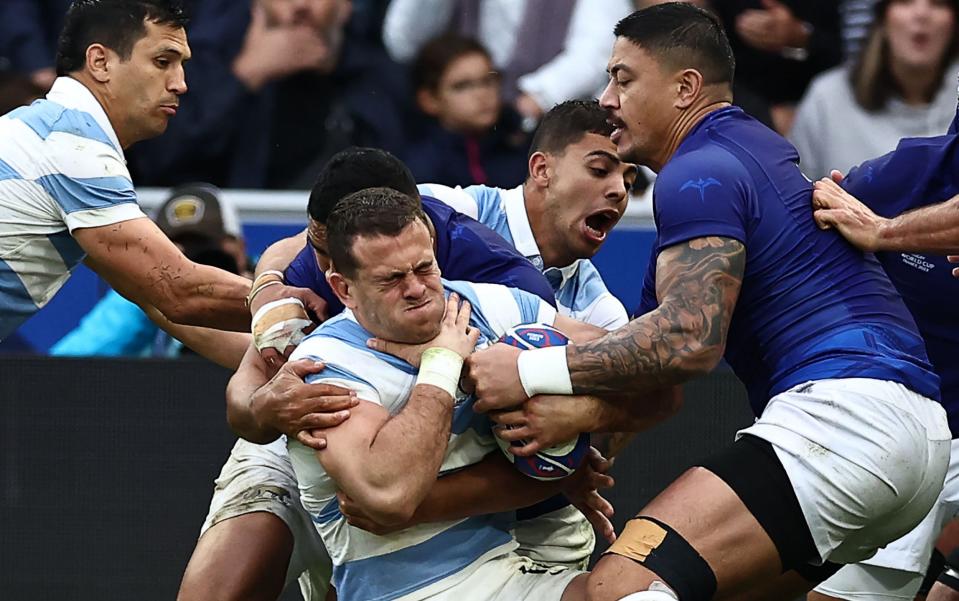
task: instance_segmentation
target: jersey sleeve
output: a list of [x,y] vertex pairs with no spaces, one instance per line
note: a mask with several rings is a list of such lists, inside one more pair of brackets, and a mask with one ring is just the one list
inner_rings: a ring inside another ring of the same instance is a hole
[[458,186],[454,188],[439,184],[419,184],[417,187],[421,195],[435,198],[448,206],[457,212],[468,216],[474,219],[478,219],[479,215],[479,206],[475,198]]
[[650,257],[643,283],[643,287],[639,304],[632,314],[633,318],[639,317],[656,309],[659,305],[656,293],[655,285],[657,253],[653,253]]
[[372,385],[368,379],[362,377],[346,365],[348,361],[338,351],[336,343],[319,336],[312,336],[306,338],[294,351],[290,358],[291,361],[303,359],[309,359],[324,362],[324,369],[319,373],[307,375],[306,383],[324,383],[342,387],[354,391],[358,398],[378,404],[383,405],[381,397],[377,389]]
[[576,263],[575,286],[562,285],[557,294],[557,300],[562,313],[566,306],[571,318],[609,330],[614,330],[626,324],[629,318],[625,307],[615,296],[610,293],[601,275],[589,259],[581,259]]
[[654,211],[660,249],[693,239],[711,236],[732,238],[745,243],[748,208],[753,192],[745,168],[733,157],[724,151],[714,148],[686,153],[664,168],[655,182],[654,197]]

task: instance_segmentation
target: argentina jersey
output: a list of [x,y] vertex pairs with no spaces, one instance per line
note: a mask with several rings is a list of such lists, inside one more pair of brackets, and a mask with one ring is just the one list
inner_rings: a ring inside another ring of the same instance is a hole
[[107,225],[144,216],[136,202],[136,197],[120,144],[101,106],[85,86],[73,79],[61,77],[55,83],[47,97],[0,117],[0,339],[4,338],[49,301],[86,254],[71,236],[73,229]]
[[[380,537],[349,525],[337,507],[336,483],[328,476],[313,451],[294,440],[288,440],[289,453],[299,484],[302,503],[314,522],[334,563],[333,582],[341,601],[362,601],[414,598],[436,593],[460,582],[484,562],[513,550],[517,546],[509,532],[512,514],[497,514],[443,522],[422,524]],[[393,416],[402,410],[415,384],[416,369],[395,357],[367,348],[366,341],[373,336],[359,324],[349,310],[321,325],[299,345],[290,360],[309,358],[323,361],[327,367],[307,381],[329,383],[353,389],[360,399],[382,405]],[[539,322],[553,324],[557,311],[533,294],[503,286],[443,280],[446,293],[455,292],[472,304],[471,325],[481,330],[479,348],[496,340],[509,328],[522,323]],[[441,468],[441,474],[477,463],[496,447],[488,419],[472,411],[473,397],[463,395],[456,398],[449,443]]]
[[565,267],[559,268],[546,268],[532,231],[526,209],[522,185],[508,190],[480,185],[453,188],[436,184],[422,184],[417,187],[422,195],[435,198],[445,203],[455,210],[479,221],[500,235],[544,273],[554,292],[560,313],[573,319],[607,329],[615,329],[627,323],[628,315],[622,303],[609,292],[598,271],[589,259],[580,259]]

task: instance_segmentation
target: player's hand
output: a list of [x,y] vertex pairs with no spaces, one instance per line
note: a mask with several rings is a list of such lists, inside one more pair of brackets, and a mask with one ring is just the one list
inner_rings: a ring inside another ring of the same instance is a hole
[[496,428],[496,435],[503,440],[510,442],[525,440],[529,443],[522,447],[508,447],[511,453],[518,456],[530,456],[542,450],[576,438],[580,433],[589,431],[592,427],[591,417],[598,410],[597,401],[594,397],[563,395],[537,395],[512,410],[490,412],[489,417],[496,423],[510,428]]
[[372,518],[352,499],[345,492],[337,491],[338,508],[345,518],[348,524],[376,535],[383,536],[409,527],[416,524],[410,522],[387,524],[382,524],[376,521]]
[[835,169],[830,171],[830,179],[837,184],[841,185],[844,179],[845,179],[845,175],[840,171]]
[[805,48],[808,43],[809,32],[800,20],[795,17],[787,6],[775,0],[760,0],[763,8],[746,10],[736,18],[735,29],[744,42],[757,49],[768,52],[781,52],[786,48]]
[[[327,318],[327,303],[312,290],[281,285],[263,287],[256,295],[249,306],[254,319],[252,324],[253,342],[272,374],[285,362],[295,348],[316,325],[310,317],[310,313],[321,322]],[[299,303],[282,303],[283,299],[296,299]]]
[[814,183],[812,200],[815,222],[820,229],[835,229],[852,244],[863,251],[872,252],[878,250],[880,231],[885,220],[874,213],[857,199],[844,190],[830,178],[824,178]]
[[474,410],[481,413],[512,408],[527,400],[528,398],[520,380],[517,364],[518,356],[521,350],[510,345],[497,343],[488,348],[474,353],[466,360],[468,384],[474,389],[477,400],[474,406]]
[[479,337],[479,330],[469,325],[469,321],[471,314],[471,307],[469,302],[464,300],[460,304],[460,297],[455,293],[451,293],[447,300],[441,331],[433,340],[419,344],[407,344],[376,338],[369,339],[366,344],[371,348],[397,357],[415,367],[419,367],[422,354],[426,349],[433,347],[442,347],[453,351],[465,358],[472,354]]
[[313,449],[320,450],[326,447],[326,441],[322,431],[337,426],[350,417],[350,409],[359,403],[351,390],[328,384],[308,384],[304,380],[309,375],[321,372],[325,365],[311,360],[304,359],[284,364],[273,378],[254,393],[250,402],[250,410],[259,428],[275,430]]
[[615,530],[610,520],[614,514],[614,509],[611,503],[600,495],[599,490],[614,486],[615,481],[608,473],[612,466],[613,462],[604,458],[597,449],[591,447],[584,462],[574,474],[563,480],[563,491],[568,500],[583,513],[600,536],[604,537],[611,545],[616,539]]

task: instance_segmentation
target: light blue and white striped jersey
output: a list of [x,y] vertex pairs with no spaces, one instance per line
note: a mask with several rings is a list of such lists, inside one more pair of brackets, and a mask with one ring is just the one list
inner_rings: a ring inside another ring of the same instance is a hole
[[49,301],[85,254],[70,234],[75,228],[98,227],[145,216],[139,208],[120,144],[105,112],[90,91],[82,83],[67,77],[57,79],[47,97],[0,117],[0,340],[5,337]]
[[[481,516],[458,520],[423,524],[381,537],[348,525],[338,508],[335,483],[326,473],[313,451],[294,440],[288,440],[289,453],[299,484],[301,499],[323,540],[334,564],[333,579],[340,601],[384,601],[401,598],[421,598],[456,585],[486,561],[511,551],[517,546],[509,531],[514,513]],[[416,370],[406,362],[366,347],[366,342],[371,336],[348,310],[322,324],[297,347],[290,360],[309,358],[323,361],[327,367],[307,381],[332,383],[356,391],[358,398],[382,405],[394,416],[402,410],[415,384]],[[525,323],[554,323],[557,311],[538,297],[524,291],[493,284],[481,284],[443,280],[445,292],[455,291],[472,305],[471,325],[481,330],[479,349],[498,339],[508,328]],[[487,417],[472,411],[473,397],[463,395],[456,399],[448,448],[439,473],[443,474],[479,462],[486,454],[497,449]]]
[[543,272],[553,288],[560,313],[577,320],[610,330],[616,329],[628,323],[628,314],[621,302],[609,292],[598,271],[589,259],[580,259],[563,268],[545,268],[540,251],[533,235],[526,210],[522,185],[508,190],[480,185],[453,188],[436,184],[422,184],[417,187],[422,195],[433,197],[445,203],[458,212],[468,215],[494,230]]

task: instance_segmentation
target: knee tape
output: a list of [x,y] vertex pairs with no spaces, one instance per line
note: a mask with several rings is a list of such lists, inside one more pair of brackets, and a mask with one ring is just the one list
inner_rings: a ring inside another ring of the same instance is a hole
[[[716,592],[717,584],[715,574],[699,553],[678,533],[669,526],[653,518],[639,516],[628,522],[624,530],[607,552],[625,557],[637,562],[653,572],[676,593],[672,600],[687,601],[710,601]],[[670,597],[637,597],[635,601],[643,599],[667,601]],[[652,593],[660,594],[659,591],[643,591]]]

